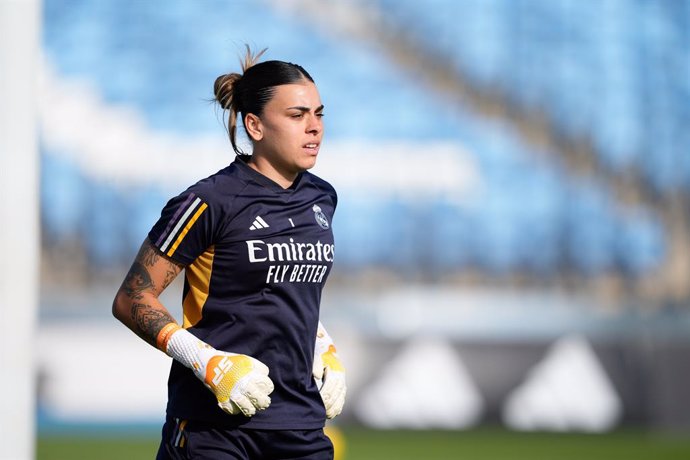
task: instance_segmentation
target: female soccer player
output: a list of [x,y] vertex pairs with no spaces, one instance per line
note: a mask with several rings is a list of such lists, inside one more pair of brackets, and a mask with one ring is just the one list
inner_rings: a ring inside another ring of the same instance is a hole
[[[137,255],[113,302],[113,315],[143,339],[174,358],[169,377],[167,415],[157,458],[259,459],[332,459],[333,446],[322,430],[326,419],[340,414],[346,393],[344,370],[336,354],[332,340],[319,321],[321,291],[333,264],[334,246],[331,223],[338,197],[331,185],[307,171],[314,166],[323,139],[323,106],[313,79],[302,66],[280,61],[260,62],[248,47],[241,73],[218,76],[213,87],[218,104],[228,112],[228,133],[237,158],[227,167],[189,187],[167,203]],[[185,273],[183,295],[183,323],[180,327],[159,300],[159,295],[184,268]],[[242,152],[235,141],[238,117],[252,143],[252,155]]]

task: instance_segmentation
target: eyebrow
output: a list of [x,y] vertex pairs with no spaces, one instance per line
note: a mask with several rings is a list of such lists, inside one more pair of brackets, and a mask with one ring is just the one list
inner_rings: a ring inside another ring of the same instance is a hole
[[[292,106],[294,107],[290,107],[286,108],[289,110],[293,109],[294,110],[298,110],[302,112],[309,112],[311,108],[304,106]],[[315,112],[323,111],[324,110],[324,106],[323,104],[321,105],[315,109]]]

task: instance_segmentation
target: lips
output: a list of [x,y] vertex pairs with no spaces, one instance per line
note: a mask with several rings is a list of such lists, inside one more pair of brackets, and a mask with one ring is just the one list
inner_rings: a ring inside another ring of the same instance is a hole
[[307,143],[303,145],[303,148],[309,152],[310,153],[314,154],[318,153],[320,143]]

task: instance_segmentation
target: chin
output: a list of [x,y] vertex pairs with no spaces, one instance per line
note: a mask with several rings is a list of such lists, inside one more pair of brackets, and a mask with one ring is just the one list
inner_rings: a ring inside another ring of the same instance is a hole
[[310,169],[314,167],[316,163],[316,157],[314,157],[300,163],[299,165],[300,169],[305,170],[305,171]]

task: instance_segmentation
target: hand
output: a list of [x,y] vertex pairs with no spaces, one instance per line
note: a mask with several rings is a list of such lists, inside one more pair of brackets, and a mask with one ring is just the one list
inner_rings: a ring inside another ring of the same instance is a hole
[[327,418],[331,419],[340,414],[343,408],[347,391],[345,375],[345,369],[337,355],[336,349],[331,338],[320,323],[317,334],[313,367],[313,375],[319,388],[320,394],[324,403]]
[[233,415],[241,413],[248,417],[254,415],[257,410],[263,410],[269,407],[271,401],[269,395],[274,390],[274,386],[268,375],[270,370],[263,363],[249,356],[219,351],[207,345],[199,351],[200,362],[205,363],[199,370],[194,370],[195,374],[215,395],[220,408],[226,412]]
[[176,324],[170,323],[160,331],[156,346],[193,371],[195,375],[213,392],[221,409],[230,414],[235,415],[241,413],[248,417],[254,415],[256,411],[267,409],[271,401],[269,395],[275,388],[269,376],[269,368],[258,360],[246,355],[226,352],[215,349]]

